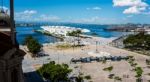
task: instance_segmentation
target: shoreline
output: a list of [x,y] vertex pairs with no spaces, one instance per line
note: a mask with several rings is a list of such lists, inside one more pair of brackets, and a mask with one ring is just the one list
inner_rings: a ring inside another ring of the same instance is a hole
[[[29,72],[28,68],[29,69],[32,68],[32,70],[36,70],[37,68],[37,66],[41,66],[45,63],[49,63],[49,61],[54,61],[59,64],[66,63],[64,64],[68,64],[71,69],[73,69],[73,72],[69,75],[78,75],[80,71],[81,72],[85,74],[83,75],[89,75],[93,78],[91,80],[94,82],[114,82],[114,80],[109,79],[108,76],[110,73],[108,72],[103,71],[103,69],[111,65],[111,66],[115,67],[114,68],[111,73],[116,74],[117,75],[122,78],[123,78],[123,75],[129,75],[130,78],[125,80],[126,79],[122,79],[123,81],[124,82],[134,82],[136,78],[135,77],[134,78],[135,74],[133,71],[129,71],[132,69],[128,63],[127,61],[121,61],[115,62],[107,61],[106,64],[104,64],[100,62],[98,63],[99,62],[84,63],[70,64],[70,60],[73,58],[89,57],[90,55],[87,54],[88,52],[95,51],[95,45],[94,44],[80,48],[74,49],[60,50],[52,48],[52,46],[44,46],[43,49],[45,52],[49,54],[50,55],[46,57],[42,57],[34,59],[33,59],[29,57],[24,59],[23,68],[24,72]],[[143,55],[129,51],[122,49],[120,49],[106,45],[100,45],[102,46],[98,46],[98,51],[102,51],[110,53],[113,56],[133,56],[135,57],[135,61],[139,64],[137,65],[142,67],[144,71],[143,78],[144,82],[146,82],[146,80],[149,80],[149,77],[146,75],[147,71],[150,71],[150,69],[146,68],[145,59],[150,58],[147,56]],[[46,60],[49,58],[50,58],[50,60]],[[25,56],[29,56],[29,54]],[[79,68],[74,68],[77,67]],[[26,63],[27,62],[29,63]],[[29,66],[26,66],[27,65]],[[101,78],[103,79],[100,79]]]
[[[38,27],[30,27],[32,28],[27,27],[23,28],[17,27],[17,33],[18,31],[17,35],[17,39],[21,45],[22,41],[23,43],[24,38],[28,36],[29,34],[33,36],[39,40],[40,42],[40,43],[44,44],[45,43],[53,43],[53,37],[51,38],[49,38],[45,35],[38,33],[32,31],[35,30],[40,30],[41,29],[40,26]],[[96,27],[97,28],[92,28],[92,27],[94,27],[95,26],[90,26],[91,28],[90,28],[88,27],[83,27],[84,30],[84,28],[90,30],[91,32],[89,33],[97,33],[98,35],[99,36],[95,36],[91,34],[92,35],[89,35],[85,33],[86,36],[99,37],[101,37],[101,39],[111,39],[112,40],[117,38],[121,36],[117,36],[120,35],[125,34],[123,33],[113,32],[112,34],[110,31],[110,33],[103,31],[102,31],[100,30],[106,27],[100,28]],[[109,35],[106,36],[103,36],[103,32],[104,32],[105,35],[105,33]],[[71,27],[80,28],[82,27],[75,26],[77,27],[73,26]],[[41,39],[45,39],[43,40],[41,42]],[[102,34],[102,35],[100,34],[101,32]],[[40,36],[42,37],[37,37]],[[100,27],[102,27],[101,25]],[[96,29],[96,31],[94,30]]]
[[[101,42],[101,43],[105,42],[106,43],[110,43],[114,40],[120,37],[112,37],[108,38],[96,36],[86,35],[83,36],[91,37],[90,38],[95,40],[96,42],[96,40]],[[62,42],[63,43],[65,41],[54,41],[56,42],[51,42],[41,43],[42,45],[53,44],[61,43]],[[20,44],[18,45],[22,46],[24,45]],[[83,40],[85,38],[80,38]],[[58,37],[57,39],[59,39]],[[52,37],[53,37],[53,36],[52,35]]]

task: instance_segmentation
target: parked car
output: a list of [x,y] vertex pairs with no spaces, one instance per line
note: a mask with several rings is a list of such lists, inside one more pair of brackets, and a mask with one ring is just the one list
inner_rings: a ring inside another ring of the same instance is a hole
[[42,52],[38,52],[40,53],[37,53],[36,57],[39,57],[48,56],[50,55]]

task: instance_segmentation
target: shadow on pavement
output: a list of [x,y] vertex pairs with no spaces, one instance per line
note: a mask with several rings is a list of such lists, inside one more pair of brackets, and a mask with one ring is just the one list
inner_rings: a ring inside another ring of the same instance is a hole
[[42,78],[41,78],[39,74],[34,71],[35,72],[32,72],[24,73],[25,82],[44,82]]

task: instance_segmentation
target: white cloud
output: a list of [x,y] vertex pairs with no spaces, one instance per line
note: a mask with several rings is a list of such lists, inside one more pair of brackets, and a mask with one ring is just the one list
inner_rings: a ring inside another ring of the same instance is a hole
[[127,18],[129,18],[133,17],[133,15],[128,15]]
[[99,7],[93,7],[93,10],[101,10],[101,8]]
[[79,23],[92,24],[110,24],[114,23],[114,25],[117,21],[117,23],[122,22],[117,20],[119,19],[113,18],[109,18],[105,17],[107,18],[96,16],[93,17],[86,18],[72,19],[68,20],[67,22]]
[[4,6],[2,6],[4,7],[0,6],[0,11],[1,9],[8,10],[8,8]]
[[36,10],[26,10],[22,12],[19,12],[15,13],[15,19],[19,21],[59,21],[60,19],[58,16],[50,15],[41,14],[43,15],[36,15],[38,14]]
[[88,19],[81,19],[82,23],[83,22],[91,23],[96,22],[100,20],[100,17],[95,16],[97,17],[92,17]]
[[37,11],[33,10],[26,10],[22,12],[17,12],[16,15],[32,15],[37,14]]
[[99,22],[101,18],[97,16],[89,18],[83,18],[75,20],[71,21],[73,22],[80,23],[98,23]]
[[143,0],[113,0],[114,6],[148,6],[148,4],[144,2],[141,1]]
[[90,10],[90,8],[85,8],[88,10]]
[[145,7],[131,6],[133,7],[129,7],[129,8],[124,10],[123,13],[126,14],[143,14],[145,10],[146,12],[147,8]]
[[31,14],[32,15],[37,13],[37,11],[33,10],[25,10],[25,11],[21,13],[26,14]]
[[125,14],[142,14],[143,13],[148,9],[149,5],[145,2],[141,0],[113,0],[113,6],[118,7],[130,7],[126,9],[122,12]]
[[18,19],[22,20],[27,19],[31,19],[33,15],[37,14],[37,11],[33,10],[26,10],[22,12],[19,12],[15,13],[15,18]]
[[88,10],[101,10],[103,8],[99,7],[95,7],[91,8],[85,8]]
[[127,9],[126,9],[122,12],[125,14],[139,14],[140,12],[140,11],[136,6],[132,6],[134,7],[131,7]]
[[148,15],[150,15],[150,11],[148,12],[143,13],[143,14]]
[[59,21],[61,18],[57,16],[51,15],[46,15],[45,14],[41,15],[38,19],[35,20],[40,21]]

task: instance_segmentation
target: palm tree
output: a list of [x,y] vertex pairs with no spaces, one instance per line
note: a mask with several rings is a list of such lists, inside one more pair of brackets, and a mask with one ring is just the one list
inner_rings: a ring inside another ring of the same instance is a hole
[[80,45],[80,40],[79,37],[81,33],[82,35],[82,31],[81,30],[77,30],[76,33],[77,38],[78,36],[78,45]]

